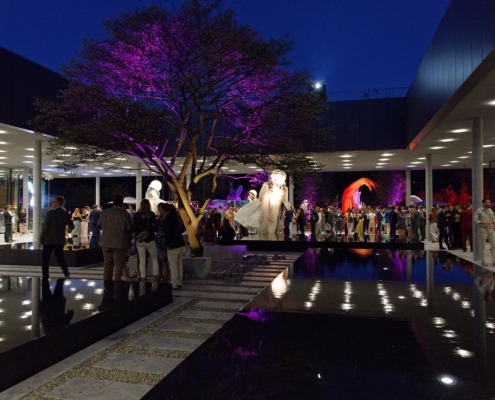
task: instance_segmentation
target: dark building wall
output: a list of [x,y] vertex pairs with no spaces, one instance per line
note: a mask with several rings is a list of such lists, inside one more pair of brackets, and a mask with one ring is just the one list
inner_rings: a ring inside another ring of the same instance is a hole
[[335,137],[334,147],[335,151],[373,150],[401,149],[406,147],[405,134],[406,119],[405,98],[385,98],[383,99],[372,99],[332,102],[328,103],[328,108],[323,117],[323,121],[326,126],[335,126],[333,133]]
[[407,105],[407,145],[412,141],[432,118],[494,48],[495,40],[495,0],[452,0],[449,5],[444,15],[406,95]]
[[0,123],[28,129],[26,122],[35,116],[35,109],[33,103],[36,97],[51,99],[55,99],[58,91],[63,87],[65,80],[61,75],[24,58],[6,49],[0,47]]

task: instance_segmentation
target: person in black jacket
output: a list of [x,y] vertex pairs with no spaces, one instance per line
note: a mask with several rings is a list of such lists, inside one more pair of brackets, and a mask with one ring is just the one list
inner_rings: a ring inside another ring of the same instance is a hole
[[439,233],[439,249],[445,249],[442,245],[442,241],[445,240],[445,244],[446,242],[448,248],[451,249],[451,247],[448,241],[447,234],[447,220],[445,211],[443,206],[439,206],[438,217],[438,221],[437,225]]
[[4,235],[4,239],[5,243],[6,243],[14,242],[10,240],[10,237],[12,229],[12,216],[10,212],[11,205],[6,205],[4,209],[3,215],[5,230]]
[[182,234],[181,223],[175,211],[174,213],[170,204],[162,204],[162,210],[164,211],[163,224],[163,233],[165,237],[165,241],[171,276],[172,289],[182,288],[183,270],[182,259],[183,257],[185,244]]
[[230,222],[226,217],[223,222],[223,226],[220,228],[219,233],[220,240],[219,243],[221,245],[233,245],[234,243],[235,236],[235,232],[233,228],[231,227]]
[[396,211],[396,208],[397,207],[393,206],[389,209],[391,210],[390,215],[390,241],[395,241],[396,239],[396,232],[398,221],[398,215]]
[[[136,236],[136,247],[139,257],[139,269],[141,280],[146,282],[146,251],[149,252],[152,263],[154,282],[158,281],[159,270],[157,249],[155,232],[158,230],[155,213],[151,211],[151,206],[149,200],[143,199],[141,202],[138,212],[135,213],[133,217],[133,221],[132,231]],[[142,233],[147,232],[147,237],[143,240],[139,239]]]

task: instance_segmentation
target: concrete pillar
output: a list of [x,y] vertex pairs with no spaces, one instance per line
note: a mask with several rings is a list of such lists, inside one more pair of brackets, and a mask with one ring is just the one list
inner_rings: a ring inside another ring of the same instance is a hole
[[405,174],[406,180],[406,206],[410,205],[411,203],[411,172],[410,168],[406,168]]
[[41,176],[42,172],[41,168],[42,164],[42,143],[41,138],[35,137],[34,143],[33,176],[33,245],[34,249],[40,249],[40,240],[42,217],[42,178]]
[[[472,193],[473,217],[476,209],[482,206],[483,190],[483,118],[473,118],[471,121],[472,149]],[[473,223],[473,261],[481,261],[481,252],[484,251],[484,243],[481,245],[479,238],[479,232],[476,225]]]
[[[425,159],[425,197],[426,215],[428,215],[433,204],[432,201],[433,189],[432,166],[432,154],[428,153]],[[430,224],[427,219],[425,228],[426,230],[426,237],[428,241],[432,240],[430,232]]]
[[24,207],[26,211],[27,221],[27,227],[29,231],[29,216],[30,212],[29,207],[29,190],[28,192],[29,185],[29,167],[24,167],[23,170],[23,209]]
[[100,199],[101,186],[100,183],[100,176],[96,176],[95,179],[95,202],[94,204],[101,206]]
[[138,162],[136,166],[137,169],[136,174],[136,209],[138,209],[140,204],[142,200],[142,166],[140,162]]
[[288,199],[289,203],[293,206],[295,206],[294,201],[294,188],[293,179],[291,176],[289,179],[289,190]]

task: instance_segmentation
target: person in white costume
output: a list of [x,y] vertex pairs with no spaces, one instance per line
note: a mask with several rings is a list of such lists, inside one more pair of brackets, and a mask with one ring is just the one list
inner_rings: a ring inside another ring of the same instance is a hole
[[159,203],[165,202],[164,200],[160,199],[159,195],[162,188],[162,185],[160,181],[156,180],[155,180],[150,183],[150,184],[147,189],[145,197],[149,201],[151,206],[151,210],[155,213],[157,213],[157,207]]
[[288,200],[288,191],[285,183],[286,175],[283,171],[275,170],[272,173],[269,181],[264,183],[261,189],[259,199],[254,200],[240,209],[236,216],[237,221],[242,225],[249,229],[261,232],[262,237],[267,237],[276,240],[276,235],[277,229],[280,219],[279,217],[282,203],[289,209],[291,206]]

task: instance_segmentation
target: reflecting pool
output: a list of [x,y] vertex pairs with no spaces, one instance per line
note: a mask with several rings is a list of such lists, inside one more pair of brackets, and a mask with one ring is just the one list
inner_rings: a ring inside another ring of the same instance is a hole
[[187,399],[199,398],[350,399],[490,399],[495,398],[495,306],[493,300],[494,274],[492,269],[481,268],[445,252],[406,251],[347,249],[309,249],[292,267],[281,274],[240,312],[169,375],[144,398]]

